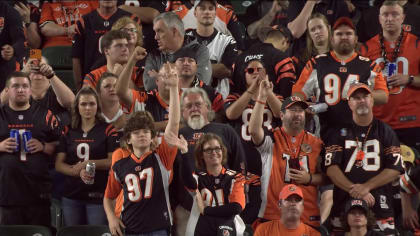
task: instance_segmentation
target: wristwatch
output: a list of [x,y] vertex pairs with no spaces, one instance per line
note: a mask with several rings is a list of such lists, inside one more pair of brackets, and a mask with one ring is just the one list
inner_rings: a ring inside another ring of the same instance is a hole
[[413,83],[414,79],[414,76],[412,75],[410,75],[409,78],[407,85],[408,86],[409,86]]

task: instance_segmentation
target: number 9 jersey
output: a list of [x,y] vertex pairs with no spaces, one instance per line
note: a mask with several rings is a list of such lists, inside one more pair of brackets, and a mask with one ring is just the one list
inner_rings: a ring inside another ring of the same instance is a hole
[[[385,169],[392,169],[403,173],[402,160],[400,153],[400,145],[397,137],[393,130],[386,124],[378,120],[374,119],[369,127],[359,126],[355,124],[348,125],[340,129],[334,129],[331,136],[324,142],[326,143],[325,154],[322,165],[325,172],[330,167],[334,165],[338,166],[348,180],[355,184],[360,184],[365,183],[372,178],[376,176]],[[375,204],[372,209],[377,219],[386,219],[394,216],[392,202],[393,197],[392,184],[388,183],[369,192],[375,197]],[[342,203],[350,199],[350,195],[345,191],[340,188],[335,186],[333,191],[333,204],[331,212],[331,216],[332,222],[335,227],[341,227],[339,223],[335,225],[339,220],[334,217],[340,217],[342,212],[344,212],[344,206]],[[360,158],[359,151],[363,151],[364,155]]]
[[307,100],[315,96],[316,102],[325,103],[329,106],[327,111],[319,114],[321,125],[321,135],[324,139],[325,130],[326,126],[331,127],[341,127],[345,124],[352,124],[352,115],[346,100],[349,86],[356,81],[364,83],[368,85],[375,90],[384,90],[388,95],[388,90],[380,68],[376,63],[372,63],[369,59],[354,53],[350,58],[345,61],[340,61],[333,51],[326,54],[322,54],[315,57],[308,61],[299,78],[293,88],[292,93],[299,93]]

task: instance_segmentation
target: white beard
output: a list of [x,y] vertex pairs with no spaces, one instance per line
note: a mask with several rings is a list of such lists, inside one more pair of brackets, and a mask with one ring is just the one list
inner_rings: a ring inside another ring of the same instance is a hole
[[200,129],[204,127],[206,123],[203,116],[201,115],[198,117],[193,117],[195,118],[190,117],[188,118],[187,123],[189,127],[195,130],[196,130]]
[[357,108],[356,111],[357,115],[367,115],[369,112],[369,108],[366,106],[361,106]]

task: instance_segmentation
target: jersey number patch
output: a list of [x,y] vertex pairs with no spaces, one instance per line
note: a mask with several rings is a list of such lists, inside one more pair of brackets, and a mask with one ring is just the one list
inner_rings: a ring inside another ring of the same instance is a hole
[[346,99],[347,95],[347,92],[349,88],[350,84],[354,83],[354,81],[359,81],[359,76],[355,74],[349,74],[345,82],[343,88],[341,85],[341,78],[337,75],[333,73],[330,73],[324,77],[324,81],[325,101],[329,106],[335,105],[340,102],[341,99]]
[[[365,156],[362,162],[362,168],[366,171],[375,171],[379,170],[380,166],[380,158],[379,154],[380,152],[380,148],[379,141],[375,139],[371,140],[366,141],[365,147],[363,149],[364,154],[365,152]],[[350,140],[346,140],[345,143],[345,148],[348,149],[353,149],[354,147],[354,150],[347,165],[345,169],[345,172],[350,172],[354,165],[356,161],[357,153],[359,149],[359,148],[356,147],[361,147],[363,143]],[[367,152],[369,151],[367,150],[373,150],[371,151]]]
[[[243,123],[241,127],[241,136],[244,141],[251,141],[251,135],[250,135],[248,130],[250,117],[251,117],[252,109],[248,108],[247,108],[243,111],[242,116],[242,121]],[[263,114],[263,126],[264,126],[269,130],[273,129],[271,123],[272,125],[273,116],[271,111],[267,109],[264,109]]]
[[[137,175],[131,173],[125,176],[125,183],[127,187],[129,200],[133,202],[137,202],[143,199],[144,198],[146,199],[151,198],[152,192],[153,174],[153,168],[150,167],[143,170]],[[142,189],[141,191],[140,181],[145,179],[144,196],[142,191]]]
[[[214,199],[212,192],[206,188],[203,188],[200,192],[204,202],[205,206],[220,206],[224,205],[224,195],[222,189],[216,189],[215,192],[216,195],[216,199]],[[217,199],[217,203],[216,205],[216,201]]]

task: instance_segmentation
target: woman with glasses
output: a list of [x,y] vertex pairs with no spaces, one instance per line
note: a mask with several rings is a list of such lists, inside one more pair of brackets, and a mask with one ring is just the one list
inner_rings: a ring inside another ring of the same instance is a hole
[[197,170],[193,172],[193,169],[190,163],[188,153],[188,144],[184,137],[179,138],[172,136],[166,141],[171,144],[176,146],[180,149],[182,156],[182,173],[185,186],[193,197],[194,201],[185,234],[187,236],[198,235],[202,236],[229,235],[242,235],[245,228],[243,221],[238,215],[245,206],[244,177],[241,173],[225,168],[224,166],[227,160],[227,150],[220,137],[212,133],[208,133],[202,135],[196,144],[193,156]]
[[134,21],[134,20],[129,17],[122,17],[113,24],[112,29],[113,30],[120,30],[125,32],[129,34],[130,36],[130,40],[128,41],[130,54],[134,52],[135,47],[138,46],[142,47],[143,45],[143,35],[141,26]]

